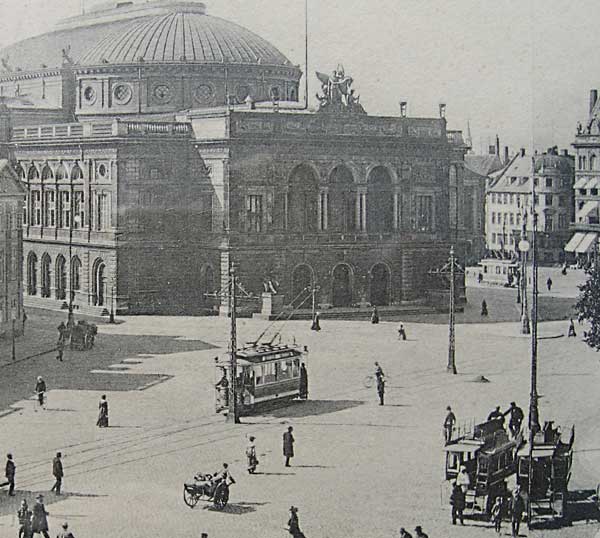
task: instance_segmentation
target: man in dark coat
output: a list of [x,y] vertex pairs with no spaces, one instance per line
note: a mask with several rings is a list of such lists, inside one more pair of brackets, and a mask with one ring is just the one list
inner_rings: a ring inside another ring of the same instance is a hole
[[97,421],[97,427],[108,427],[109,425],[108,407],[108,403],[106,399],[106,395],[102,395],[101,399],[99,403],[99,415]]
[[10,496],[14,496],[16,466],[13,460],[12,454],[7,454],[7,460],[5,470],[5,475],[7,482],[3,485],[8,485],[9,487],[8,493]]
[[447,406],[447,410],[448,412],[445,419],[443,424],[444,432],[445,444],[448,445],[452,439],[452,435],[455,427],[456,421],[456,417],[452,410],[451,406]]
[[460,521],[461,525],[464,525],[463,513],[465,506],[465,495],[460,486],[454,481],[452,487],[452,492],[450,498],[450,503],[452,507],[452,524],[456,525],[457,518]]
[[295,506],[291,506],[290,511],[290,517],[288,521],[288,531],[293,538],[305,538],[305,536],[302,532],[299,527],[298,510]]
[[299,397],[302,399],[308,399],[308,378],[307,371],[306,367],[304,363],[302,363],[300,369],[299,393]]
[[42,377],[38,375],[35,388],[35,392],[37,395],[39,406],[43,408],[44,404],[44,399],[45,393],[47,389],[46,384]]
[[522,409],[517,406],[515,402],[511,402],[510,407],[504,414],[510,414],[509,423],[509,429],[513,437],[516,437],[520,430],[524,418],[524,414]]
[[488,309],[487,302],[484,300],[483,299],[481,306],[481,316],[486,317],[488,316]]
[[548,291],[550,292],[552,287],[553,283],[552,279],[549,276],[546,283]]
[[487,422],[496,420],[500,421],[504,424],[504,415],[501,411],[501,410],[500,406],[498,406],[488,415]]
[[32,524],[31,526],[33,534],[40,533],[46,538],[50,538],[48,533],[48,529],[49,531],[47,517],[48,514],[43,503],[43,495],[39,494],[36,498],[36,502],[33,507],[32,518]]
[[379,322],[379,315],[377,307],[373,307],[373,309],[371,317],[371,323],[374,324],[378,324]]
[[74,536],[68,529],[68,522],[67,524],[66,522],[62,524],[62,529],[63,529],[57,536],[57,538],[74,538]]
[[416,538],[428,538],[428,535],[422,530],[421,526],[416,526],[415,529],[415,534]]
[[576,337],[576,334],[574,322],[572,318],[570,320],[568,332],[568,337]]
[[19,538],[30,538],[32,534],[31,530],[32,520],[31,522],[32,513],[28,506],[27,501],[23,499],[20,507],[17,513],[19,524]]
[[320,313],[316,312],[313,318],[311,326],[311,330],[315,331],[319,331],[321,330],[320,323]]
[[61,493],[62,480],[64,475],[62,463],[61,459],[62,455],[61,452],[57,452],[56,456],[53,461],[53,475],[55,479],[55,483],[51,490],[57,494],[55,495],[60,495]]
[[400,538],[413,538],[411,534],[403,528],[400,528],[399,533]]
[[379,405],[382,406],[384,405],[385,387],[385,380],[384,376],[378,376],[377,379],[377,391],[379,399]]
[[512,536],[516,538],[519,534],[520,523],[521,523],[523,513],[525,509],[525,504],[522,496],[521,495],[519,485],[515,489],[511,498],[510,505],[511,516]]
[[290,468],[290,460],[294,455],[294,444],[295,440],[292,433],[294,428],[290,426],[287,431],[283,435],[283,454],[285,458],[285,466]]

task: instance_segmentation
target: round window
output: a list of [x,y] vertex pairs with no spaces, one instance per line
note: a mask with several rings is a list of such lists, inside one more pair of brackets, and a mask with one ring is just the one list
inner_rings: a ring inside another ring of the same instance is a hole
[[131,100],[133,92],[131,87],[127,84],[118,84],[114,87],[113,94],[114,100],[119,104],[127,104]]
[[96,100],[96,91],[93,87],[89,86],[84,89],[83,96],[85,101],[89,104],[93,104]]
[[196,101],[201,104],[207,104],[212,102],[214,94],[213,88],[207,84],[198,85],[194,90],[193,94]]
[[153,93],[154,97],[159,103],[164,104],[169,103],[171,99],[172,93],[170,88],[166,85],[159,85],[154,88]]
[[104,164],[100,164],[98,168],[98,175],[101,177],[105,177],[107,173],[107,169],[105,165]]

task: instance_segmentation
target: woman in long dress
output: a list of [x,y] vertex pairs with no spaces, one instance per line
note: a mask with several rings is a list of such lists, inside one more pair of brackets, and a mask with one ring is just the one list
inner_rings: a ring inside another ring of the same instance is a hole
[[106,399],[106,395],[102,395],[101,399],[99,403],[99,414],[97,422],[97,427],[108,427],[109,423],[108,414],[108,403]]

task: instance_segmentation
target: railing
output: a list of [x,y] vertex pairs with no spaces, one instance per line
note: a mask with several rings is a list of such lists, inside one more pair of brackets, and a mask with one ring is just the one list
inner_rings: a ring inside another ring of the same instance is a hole
[[187,123],[128,121],[118,120],[49,125],[45,125],[30,127],[18,127],[13,129],[12,137],[14,141],[40,140],[89,137],[112,137],[135,136],[167,136],[188,137],[192,134],[191,124]]

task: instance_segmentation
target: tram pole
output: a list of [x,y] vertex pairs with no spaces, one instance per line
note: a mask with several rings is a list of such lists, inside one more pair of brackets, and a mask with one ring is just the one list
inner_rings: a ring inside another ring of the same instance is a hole
[[230,389],[228,407],[227,423],[240,423],[239,417],[236,380],[237,380],[237,363],[236,359],[237,343],[236,305],[236,292],[237,286],[235,268],[233,262],[230,267],[229,296],[229,307],[231,323],[230,340]]
[[454,246],[451,246],[449,264],[450,262],[450,284],[449,327],[449,337],[448,360],[447,371],[448,373],[457,374],[455,359],[455,263]]

